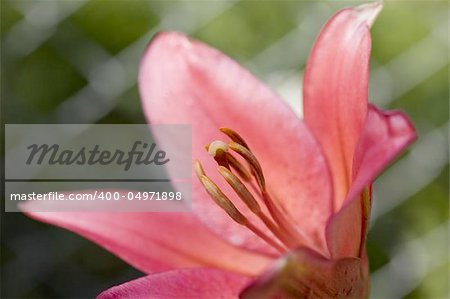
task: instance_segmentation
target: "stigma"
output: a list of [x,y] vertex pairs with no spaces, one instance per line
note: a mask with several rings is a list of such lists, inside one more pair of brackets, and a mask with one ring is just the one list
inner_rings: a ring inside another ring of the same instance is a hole
[[[194,169],[198,179],[210,197],[232,220],[248,229],[280,253],[286,252],[300,243],[301,237],[293,225],[279,207],[267,190],[265,177],[260,163],[244,139],[236,132],[229,128],[219,128],[230,140],[226,142],[219,140],[215,140],[205,147],[209,155],[214,159],[218,166],[217,171],[232,189],[239,200],[243,202],[247,209],[240,211],[233,202],[205,172],[203,167],[199,161],[194,161]],[[259,226],[249,220],[249,213],[255,214],[260,221]],[[267,233],[266,229],[261,229],[261,225],[265,226],[271,233]]]

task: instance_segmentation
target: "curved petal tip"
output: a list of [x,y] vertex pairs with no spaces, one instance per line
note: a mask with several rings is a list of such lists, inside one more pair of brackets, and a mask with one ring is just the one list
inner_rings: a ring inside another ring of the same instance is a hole
[[376,2],[364,4],[357,7],[355,9],[358,13],[358,17],[362,20],[360,21],[365,21],[369,27],[373,27],[372,26],[376,19],[378,15],[381,11],[383,7],[383,1],[376,1]]

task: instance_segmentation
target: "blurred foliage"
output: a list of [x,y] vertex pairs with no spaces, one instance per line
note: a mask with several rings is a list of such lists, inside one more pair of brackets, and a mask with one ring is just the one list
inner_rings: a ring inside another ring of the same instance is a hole
[[[359,2],[265,1],[104,1],[1,0],[2,66],[1,70],[3,123],[145,123],[140,106],[136,77],[140,56],[153,35],[160,30],[180,30],[216,47],[249,68],[281,93],[281,86],[293,78],[300,78],[310,46],[327,18],[339,8]],[[448,19],[448,1],[385,1],[385,8],[373,28],[371,99],[384,108],[397,108],[405,111],[418,129],[419,138],[415,146],[374,185],[374,216],[367,246],[371,264],[374,297],[443,298],[448,296],[448,218],[449,214],[448,131],[449,108]],[[31,220],[20,214],[2,213],[2,297],[28,298],[33,297],[92,297],[110,286],[142,275],[107,252],[74,234]],[[299,104],[297,99],[288,99],[292,105]]]
[[73,24],[85,32],[85,34],[99,43],[107,50],[114,54],[121,50],[141,36],[158,23],[158,17],[154,14],[149,6],[144,1],[109,1],[107,2],[99,0],[91,1],[73,14],[72,18]]
[[204,27],[199,29],[194,36],[199,39],[206,42],[226,53],[231,54],[237,59],[243,60],[248,59],[255,55],[263,49],[276,41],[291,30],[297,25],[297,14],[301,9],[302,2],[289,1],[281,5],[275,5],[270,1],[264,1],[256,5],[251,1],[241,1],[223,13],[218,16]]
[[49,45],[44,44],[22,60],[19,64],[17,70],[18,70],[14,88],[17,92],[17,97],[19,98],[34,111],[44,114],[50,113],[55,107],[62,102],[69,96],[84,86],[87,82],[81,75]]

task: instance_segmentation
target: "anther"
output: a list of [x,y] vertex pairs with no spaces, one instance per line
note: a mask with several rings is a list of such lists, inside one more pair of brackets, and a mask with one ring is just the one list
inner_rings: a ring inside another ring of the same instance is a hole
[[265,190],[266,189],[264,176],[263,175],[262,169],[258,161],[251,151],[250,151],[246,148],[238,143],[234,142],[230,142],[228,145],[230,149],[234,151],[244,158],[249,164],[252,170],[253,175],[254,175],[261,190]]
[[225,142],[218,140],[211,142],[208,147],[208,153],[213,157],[215,157],[224,153],[227,152],[228,148],[228,146]]
[[197,176],[200,181],[201,179],[201,177],[206,175],[205,174],[205,173],[201,164],[197,159],[194,163],[194,169]]
[[253,196],[250,192],[240,180],[231,171],[224,167],[220,166],[219,165],[218,170],[220,173],[229,184],[242,200],[251,211],[256,214],[259,214],[261,210],[259,205]]
[[240,224],[246,226],[248,222],[245,216],[240,212],[214,182],[205,175],[200,176],[200,180],[205,189],[211,197],[216,203],[218,205],[235,221]]
[[233,156],[228,152],[228,145],[221,141],[214,141],[205,147],[206,151],[214,158],[219,165],[230,169],[230,166],[238,173],[240,177],[246,181],[251,181],[251,175],[243,165]]
[[219,166],[218,170],[224,178],[237,194],[239,197],[254,214],[258,216],[272,233],[280,239],[283,243],[289,247],[293,245],[293,244],[286,235],[282,232],[278,226],[263,213],[258,203],[254,197],[244,184],[240,181],[238,177],[234,175],[231,171],[224,167]]
[[229,164],[237,173],[241,178],[242,179],[247,182],[251,181],[252,178],[251,175],[245,166],[237,160],[234,156],[229,153],[227,153],[227,159]]
[[[269,244],[281,252],[285,252],[287,248],[294,248],[303,238],[295,228],[279,209],[269,194],[266,188],[265,180],[261,165],[244,140],[239,134],[228,128],[221,128],[219,129],[233,141],[227,143],[217,140],[212,142],[204,148],[215,160],[219,166],[218,170],[221,175],[232,188],[247,207],[251,213],[255,214],[264,224],[274,236],[269,235],[257,227],[247,218],[206,174],[200,162],[195,161],[194,166],[195,172],[200,181],[207,192],[217,205],[221,207],[234,221],[246,227]],[[235,157],[231,151],[235,152],[243,158],[247,163],[243,163]],[[253,192],[250,192],[243,181],[251,187]],[[267,211],[262,209],[260,204],[264,205]],[[261,201],[255,199],[256,194]],[[256,179],[256,185],[252,178],[252,177]],[[269,215],[265,214],[268,210]]]
[[223,127],[219,129],[219,130],[226,135],[233,141],[243,146],[249,150],[251,150],[245,141],[238,133],[231,129],[229,128]]
[[234,205],[229,199],[211,179],[205,175],[201,175],[200,180],[201,182],[207,192],[217,205],[218,205],[236,222],[246,227],[269,244],[282,253],[286,251],[284,247],[275,241],[250,222],[248,220]]
[[228,145],[224,142],[217,140],[212,142],[211,142],[207,148],[209,155],[213,157],[220,166],[225,166],[223,167],[229,168],[228,160],[227,157]]

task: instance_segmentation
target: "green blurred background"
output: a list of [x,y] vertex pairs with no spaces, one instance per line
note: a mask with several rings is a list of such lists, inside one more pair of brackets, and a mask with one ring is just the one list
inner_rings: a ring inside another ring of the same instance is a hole
[[[338,8],[359,2],[245,1],[41,1],[1,0],[1,91],[3,123],[145,123],[135,82],[139,60],[145,46],[157,31],[172,29],[179,30],[218,48],[240,62],[273,88],[291,104],[297,107],[301,96],[301,77],[309,50],[322,25]],[[449,289],[448,229],[449,219],[448,125],[449,117],[449,5],[447,1],[386,1],[384,9],[373,28],[373,50],[371,68],[370,100],[383,108],[400,108],[410,116],[418,130],[419,139],[401,159],[379,178],[374,187],[374,210],[368,245],[372,275],[372,298],[447,298]],[[142,275],[104,250],[69,232],[33,221],[18,213],[2,213],[2,265],[1,298],[55,297],[76,298],[92,297],[108,287]]]

